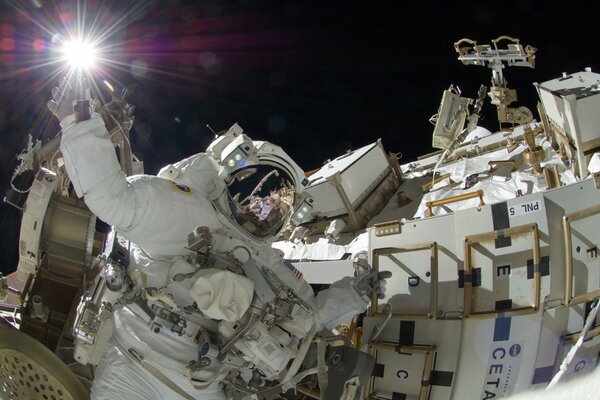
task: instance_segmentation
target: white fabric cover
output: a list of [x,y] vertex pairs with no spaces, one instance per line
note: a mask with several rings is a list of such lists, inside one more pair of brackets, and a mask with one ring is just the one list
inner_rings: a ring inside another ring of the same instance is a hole
[[336,239],[340,238],[339,237],[339,233],[345,228],[346,224],[343,219],[335,219],[329,224],[324,233],[325,233],[326,237]]
[[[479,190],[485,192],[483,197],[485,204],[493,204],[508,200],[516,197],[516,193],[520,190],[522,194],[529,194],[546,190],[543,176],[532,173],[532,167],[524,163],[523,154],[528,147],[521,143],[516,149],[509,153],[505,147],[476,157],[460,159],[442,166],[436,171],[441,175],[449,173],[455,184],[449,185],[447,180],[441,181],[422,197],[419,207],[414,215],[414,218],[425,218],[427,209],[426,203],[437,200]],[[546,139],[538,139],[537,144],[545,150],[545,161],[541,163],[541,167],[557,165],[561,181],[564,185],[574,183],[578,180],[565,165]],[[490,170],[488,161],[506,160],[516,160],[519,170],[512,172],[508,180],[503,176],[496,177]],[[464,209],[478,206],[479,202],[478,197],[467,200],[435,207],[433,211],[434,215],[441,215]],[[472,174],[479,174],[479,181],[468,189],[464,189],[464,180]],[[425,174],[429,170],[425,170],[405,175],[408,179]]]
[[284,241],[280,241],[273,243],[273,247],[280,250],[284,253],[284,258],[291,260],[339,260],[349,254],[351,259],[357,252],[368,250],[368,244],[369,232],[363,232],[346,245],[331,243],[327,238],[319,238],[316,242],[305,244],[300,242]]
[[467,135],[463,141],[463,143],[465,143],[478,139],[492,135],[492,132],[490,131],[486,128],[481,126],[477,126],[476,128]]
[[592,174],[599,172],[600,172],[600,153],[594,153],[588,164],[588,168],[587,166],[588,171]]
[[230,322],[234,322],[241,318],[249,307],[252,301],[254,289],[254,284],[250,279],[227,270],[223,270],[212,268],[207,268],[199,271],[196,275],[196,279],[190,291],[191,296],[197,304],[198,308],[207,316],[214,319],[222,319]]

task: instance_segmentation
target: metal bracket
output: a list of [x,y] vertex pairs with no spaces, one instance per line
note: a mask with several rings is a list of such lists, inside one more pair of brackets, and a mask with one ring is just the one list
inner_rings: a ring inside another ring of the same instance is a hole
[[[475,244],[488,241],[492,241],[501,236],[511,236],[529,234],[532,236],[532,245],[533,261],[534,265],[539,265],[541,260],[538,229],[536,223],[532,223],[501,230],[488,232],[470,236],[464,237],[464,276],[471,275],[474,267],[473,262],[472,251]],[[537,312],[539,308],[541,287],[541,273],[538,269],[534,269],[532,302],[530,306],[503,310],[502,313],[510,313],[513,315],[528,314]],[[464,287],[464,318],[489,318],[498,314],[498,311],[473,311],[473,291],[472,282],[465,280]]]
[[[379,273],[380,256],[386,256],[396,264],[398,264],[397,260],[393,255],[399,253],[404,253],[417,251],[430,250],[430,256],[431,286],[429,312],[426,314],[405,314],[393,313],[391,318],[427,318],[436,319],[438,312],[438,246],[437,242],[428,242],[401,247],[390,247],[377,249],[373,250],[373,269]],[[378,306],[378,300],[377,293],[373,292],[371,300],[370,316],[387,317],[387,314],[379,311]]]
[[[430,382],[433,365],[434,356],[437,349],[435,345],[425,346],[403,346],[392,343],[380,342],[374,342],[369,345],[369,354],[374,356],[377,351],[390,351],[399,353],[412,355],[416,353],[419,354],[423,354],[425,357],[423,369],[423,374],[421,380],[422,383],[417,400],[424,400],[428,399],[431,385],[426,383]],[[363,394],[365,399],[372,400],[381,398],[374,390],[374,379],[372,376],[371,378],[366,386]]]
[[590,301],[600,296],[600,289],[598,289],[588,293],[577,295],[573,295],[574,266],[573,259],[572,236],[571,222],[584,219],[600,213],[600,204],[592,207],[577,211],[569,214],[565,214],[563,218],[563,228],[565,248],[565,253],[566,257],[565,261],[566,271],[566,284],[564,301],[566,305],[575,304]]

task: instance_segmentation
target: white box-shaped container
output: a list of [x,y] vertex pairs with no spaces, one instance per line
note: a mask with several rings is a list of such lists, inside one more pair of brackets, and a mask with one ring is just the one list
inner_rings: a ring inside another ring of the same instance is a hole
[[586,157],[600,148],[600,98],[600,75],[587,70],[537,84],[534,83],[550,123],[569,139],[572,146],[576,148],[578,161],[578,173],[581,178],[587,177],[587,164]]
[[343,215],[348,213],[347,205],[351,205],[355,210],[389,173],[394,173],[388,161],[387,155],[380,141],[378,141],[348,153],[328,162],[319,170],[309,177],[309,182],[306,189],[314,199],[315,211],[319,212],[320,217],[330,218]]

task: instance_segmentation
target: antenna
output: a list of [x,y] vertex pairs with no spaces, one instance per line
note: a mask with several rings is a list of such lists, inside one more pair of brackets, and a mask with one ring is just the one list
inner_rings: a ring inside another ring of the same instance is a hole
[[218,136],[218,134],[211,128],[209,124],[206,124],[206,126],[214,135],[216,139]]

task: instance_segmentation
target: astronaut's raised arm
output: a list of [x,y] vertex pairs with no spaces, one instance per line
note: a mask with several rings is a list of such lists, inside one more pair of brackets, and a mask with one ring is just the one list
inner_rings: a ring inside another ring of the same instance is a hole
[[103,220],[121,230],[128,230],[141,217],[139,213],[142,209],[140,202],[142,201],[132,188],[120,166],[108,132],[101,117],[93,112],[90,119],[76,123],[73,119],[62,120],[63,130],[60,148],[63,155],[66,170],[78,197],[82,197],[91,211]]
[[91,101],[90,84],[87,78],[79,72],[73,70],[60,80],[59,85],[52,89],[52,98],[47,104],[49,109],[59,120],[62,130],[62,134],[60,146],[67,173],[78,197],[82,197],[91,211],[103,220],[121,230],[126,230],[139,220],[140,200],[128,183],[117,159],[113,145],[103,119],[99,114],[91,112]]
[[[216,183],[218,168],[217,163],[203,152],[181,161],[178,165],[182,171],[186,168],[193,169],[195,173],[177,177],[170,175],[165,177],[144,175],[125,176],[117,159],[116,152],[103,118],[99,114],[91,112],[84,120],[74,113],[76,86],[82,84],[73,76],[69,81],[54,89],[52,94],[54,98],[47,105],[61,123],[62,133],[60,146],[66,170],[78,197],[83,197],[88,208],[98,217],[118,230],[123,237],[137,244],[149,254],[170,256],[186,254],[187,236],[196,226],[195,220],[202,220],[205,225],[213,226],[215,222],[214,212],[210,204],[211,196],[223,188]],[[89,93],[79,96],[89,99]]]

